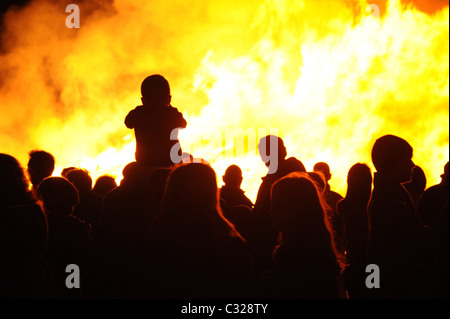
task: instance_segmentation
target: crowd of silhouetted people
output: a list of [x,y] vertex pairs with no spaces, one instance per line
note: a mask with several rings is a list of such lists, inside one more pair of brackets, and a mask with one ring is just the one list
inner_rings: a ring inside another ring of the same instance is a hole
[[[330,188],[331,171],[329,163],[319,162],[308,172],[300,159],[289,157],[282,138],[271,135],[261,138],[258,147],[262,159],[268,169],[267,175],[263,177],[254,204],[240,187],[244,177],[239,166],[230,164],[222,178],[223,186],[219,188],[216,173],[206,160],[197,161],[191,155],[184,153],[173,130],[187,126],[182,113],[170,105],[171,98],[169,84],[162,76],[154,75],[145,79],[141,87],[143,105],[137,107],[126,116],[125,123],[136,134],[136,160],[123,167],[123,177],[118,185],[112,176],[101,176],[94,183],[88,170],[68,166],[57,177],[54,171],[56,158],[50,153],[42,150],[30,152],[27,168],[23,168],[13,156],[0,153],[0,297],[5,298],[61,298],[240,299],[255,298],[278,299],[371,299],[448,298],[449,212],[448,204],[449,164],[443,163],[442,182],[427,188],[424,171],[412,162],[413,150],[407,141],[394,135],[379,136],[373,146],[371,155],[375,173],[365,163],[349,163],[346,195],[342,196]],[[68,287],[66,267],[73,264],[79,267],[80,287]],[[368,264],[378,265],[379,271],[378,286],[368,284]]]

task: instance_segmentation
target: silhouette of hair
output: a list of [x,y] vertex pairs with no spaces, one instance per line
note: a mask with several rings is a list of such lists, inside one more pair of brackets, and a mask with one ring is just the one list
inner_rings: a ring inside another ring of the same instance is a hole
[[372,183],[372,176],[371,169],[366,164],[360,163],[355,163],[350,169],[347,176],[347,188],[346,199],[363,198],[369,200],[371,195]]
[[93,191],[101,195],[101,196],[105,196],[108,192],[118,186],[113,176],[107,175],[103,175],[99,177],[98,177],[93,188]]
[[65,178],[67,178],[67,174],[73,170],[76,170],[77,168],[72,166],[71,167],[67,167],[62,170],[61,172],[61,176]]
[[147,98],[166,98],[170,96],[170,87],[168,81],[162,76],[158,74],[153,75],[149,76],[142,82],[141,87],[141,91],[142,97]]
[[277,298],[336,298],[338,287],[337,277],[340,271],[340,267],[336,255],[332,233],[327,220],[323,198],[319,193],[314,182],[307,173],[293,172],[276,181],[271,190],[271,212],[273,216],[274,226],[280,233],[278,243],[273,252],[274,265],[273,272],[269,276],[270,293]]
[[67,180],[68,180],[76,187],[79,192],[86,192],[92,190],[92,179],[88,171],[84,169],[77,169],[70,171],[67,175]]
[[51,176],[54,170],[55,163],[55,159],[53,155],[45,151],[41,150],[32,150],[29,154],[28,168],[27,169],[32,184],[35,188],[44,178]]
[[289,172],[293,172],[297,171],[306,173],[306,169],[304,165],[301,161],[294,157],[288,157],[290,158],[286,159],[284,166],[285,166],[285,170]]
[[188,163],[180,166],[173,170],[169,176],[165,193],[164,209],[168,211],[177,211],[184,208],[188,208],[204,211],[214,211],[217,207],[217,187],[215,173],[209,166],[199,163]]
[[398,159],[404,156],[412,157],[413,150],[409,143],[405,140],[399,137],[392,135],[385,135],[376,140],[371,153],[373,163],[377,171],[384,171],[392,169]]
[[[293,172],[275,182],[271,190],[271,197],[272,201],[271,212],[273,219],[274,226],[286,236],[300,238],[307,240],[312,238],[317,239],[319,238],[329,244],[334,251],[331,228],[328,223],[326,216],[326,208],[325,203],[314,182],[309,175],[301,172]],[[310,244],[306,240],[305,244]]]
[[[208,165],[201,163],[189,163],[178,166],[169,174],[163,198],[160,218],[173,225],[178,225],[184,228],[189,225],[201,232],[209,232],[214,229],[213,235],[219,238],[225,235],[224,231],[229,235],[241,237],[235,230],[231,223],[223,217],[220,205],[219,196],[215,171]],[[190,229],[188,233],[193,232]]]
[[307,173],[311,179],[315,184],[320,194],[323,194],[326,188],[326,181],[324,176],[322,172],[320,171],[315,171],[311,172],[307,172]]
[[235,165],[230,165],[226,170],[224,175],[223,176],[223,180],[226,186],[227,185],[228,185],[236,187],[240,187],[241,184],[243,179],[242,175],[242,171],[239,166]]
[[38,187],[38,193],[43,202],[45,209],[48,213],[69,215],[73,212],[73,208],[79,203],[79,197],[78,192],[74,185],[66,179],[62,177],[48,177],[41,182]]
[[0,209],[11,205],[15,205],[35,200],[34,196],[28,189],[29,183],[19,162],[13,157],[7,154],[0,153]]
[[323,162],[319,162],[315,164],[313,168],[313,171],[318,171],[322,172],[323,175],[326,181],[327,181],[331,179],[331,175],[329,166],[327,163]]
[[[310,232],[312,223],[317,227],[326,226],[325,210],[323,198],[318,191],[315,183],[311,178],[309,174],[298,172],[293,172],[277,180],[272,187],[271,193],[272,203],[271,213],[273,214],[273,222],[280,231],[299,235],[303,232]],[[291,209],[276,209],[279,204],[283,207],[288,207]]]

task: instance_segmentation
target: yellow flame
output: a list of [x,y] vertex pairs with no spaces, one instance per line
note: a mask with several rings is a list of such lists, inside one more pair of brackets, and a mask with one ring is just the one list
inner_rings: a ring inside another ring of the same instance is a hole
[[[414,162],[425,170],[429,186],[436,184],[448,158],[449,124],[449,4],[432,13],[426,13],[399,1],[388,1],[378,17],[366,1],[324,1],[276,0],[231,2],[225,1],[191,1],[116,1],[109,6],[100,1],[81,4],[81,29],[66,29],[65,6],[47,1],[34,1],[22,10],[10,10],[5,17],[5,31],[2,36],[3,53],[0,57],[0,105],[5,116],[0,121],[2,151],[15,156],[24,163],[29,150],[39,148],[53,152],[57,161],[56,175],[66,166],[80,166],[88,169],[93,177],[110,172],[120,180],[122,168],[134,158],[134,136],[123,124],[125,114],[140,103],[139,87],[142,80],[151,73],[164,74],[171,83],[174,106],[182,111],[189,125],[179,133],[184,150],[209,161],[216,170],[219,182],[228,164],[240,164],[244,175],[243,188],[253,200],[266,169],[257,153],[256,144],[262,130],[274,129],[284,139],[289,156],[297,156],[310,171],[315,162],[324,161],[330,163],[332,174],[331,187],[345,195],[347,170],[358,161],[371,165],[370,150],[376,138],[388,133],[402,136],[414,147]],[[244,150],[237,141],[246,139]]]

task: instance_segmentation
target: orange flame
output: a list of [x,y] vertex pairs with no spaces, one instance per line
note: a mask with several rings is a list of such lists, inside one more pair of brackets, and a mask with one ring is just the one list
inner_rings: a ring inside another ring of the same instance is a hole
[[266,169],[257,153],[256,144],[264,129],[275,129],[285,142],[289,156],[297,156],[309,170],[318,161],[329,162],[333,175],[331,187],[345,195],[347,170],[356,162],[370,163],[370,150],[376,138],[387,133],[398,135],[408,140],[414,149],[414,162],[425,170],[429,186],[437,182],[449,155],[449,14],[448,3],[431,12],[420,11],[414,5],[391,1],[382,6],[379,15],[373,10],[375,1],[319,1],[279,0],[227,2],[223,1],[116,1],[110,5],[102,1],[80,3],[81,25],[80,29],[68,29],[65,24],[67,0],[56,3],[42,0],[32,2],[22,10],[12,9],[6,13],[0,59],[0,104],[4,115],[1,119],[1,149],[26,163],[28,150],[44,149],[54,154],[57,161],[56,175],[66,166],[79,166],[89,169],[93,178],[108,172],[120,179],[122,167],[134,159],[134,135],[122,124],[126,113],[140,103],[139,86],[148,74],[159,73],[167,77],[172,87],[173,105],[182,111],[189,125],[179,133],[183,149],[210,162],[220,178],[227,166],[234,163],[240,165],[244,174],[243,188],[253,200]]

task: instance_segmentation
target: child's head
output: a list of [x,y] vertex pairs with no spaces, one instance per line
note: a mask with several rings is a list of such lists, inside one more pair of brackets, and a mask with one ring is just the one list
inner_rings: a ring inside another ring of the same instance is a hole
[[386,135],[376,140],[372,150],[372,161],[377,171],[377,172],[389,174],[397,181],[401,183],[411,180],[412,170],[415,165],[412,161],[413,149],[407,141],[399,137],[392,135]]
[[150,101],[161,101],[165,104],[169,105],[171,100],[170,87],[168,81],[162,76],[158,74],[153,75],[149,76],[142,82],[141,87],[142,102],[145,104]]

